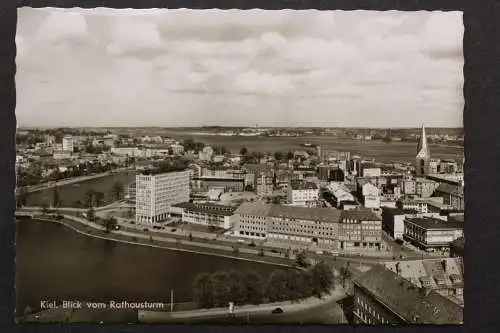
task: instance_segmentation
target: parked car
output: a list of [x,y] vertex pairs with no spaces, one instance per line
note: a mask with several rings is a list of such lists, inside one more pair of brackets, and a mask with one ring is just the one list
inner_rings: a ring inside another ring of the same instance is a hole
[[284,312],[282,308],[278,307],[279,308],[276,308],[272,310],[272,314],[280,314]]
[[175,228],[171,229],[171,232],[176,232],[176,230],[178,229]]

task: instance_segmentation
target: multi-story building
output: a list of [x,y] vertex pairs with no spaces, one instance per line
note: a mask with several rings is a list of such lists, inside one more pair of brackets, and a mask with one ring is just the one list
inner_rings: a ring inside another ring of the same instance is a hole
[[463,238],[459,238],[451,243],[450,246],[450,257],[459,257],[463,258],[464,257],[465,239],[465,238],[461,237]]
[[464,282],[463,284],[463,259],[458,258],[441,258],[433,259],[411,260],[402,262],[394,261],[383,263],[385,267],[414,284],[418,288],[426,287],[431,289],[446,297],[457,304],[463,306],[464,302],[463,295]]
[[382,210],[382,229],[395,239],[403,240],[404,230],[404,219],[409,216],[416,216],[419,212],[415,210],[407,210],[396,208],[388,208],[384,207]]
[[193,178],[194,187],[199,189],[208,190],[211,188],[222,188],[226,191],[241,192],[244,190],[245,179],[226,178],[206,177],[200,177],[198,178]]
[[291,181],[290,185],[287,190],[287,199],[290,204],[300,206],[314,206],[319,198],[319,191],[318,186],[314,183],[310,182],[296,181]]
[[377,265],[355,280],[353,289],[354,299],[353,311],[355,324],[371,324],[375,325],[402,324],[463,324],[463,308],[446,297],[427,287],[420,288],[411,282],[394,272],[381,265]]
[[382,243],[382,224],[381,219],[374,214],[371,210],[365,209],[354,209],[342,211],[339,229],[339,233],[340,249],[347,251],[351,251],[361,249],[381,249]]
[[237,207],[220,205],[208,203],[190,203],[188,202],[175,205],[177,207],[182,208],[182,220],[183,222],[225,229],[229,229],[233,227],[235,219],[234,212]]
[[406,217],[404,221],[405,226],[404,235],[404,239],[410,242],[416,246],[424,250],[429,251],[436,249],[449,249],[450,243],[459,238],[463,237],[463,222],[452,220],[446,220],[446,217],[439,218],[433,217],[416,217],[410,218]]
[[273,174],[269,172],[261,172],[263,173],[259,173],[255,179],[255,191],[258,196],[272,196],[274,187],[273,182]]
[[440,184],[432,180],[424,178],[416,178],[415,181],[415,195],[422,198],[426,198],[431,197]]
[[332,208],[314,208],[263,204],[264,203],[244,203],[235,211],[236,219],[235,232],[239,237],[265,239],[275,242],[285,243],[291,247],[308,247],[313,245],[326,250],[348,250],[370,249],[374,250],[380,248],[381,242],[381,220],[369,210],[356,210],[342,211]]
[[443,203],[451,206],[458,210],[464,210],[465,203],[464,200],[464,195],[463,186],[459,185],[458,186],[447,183],[442,183],[435,189],[435,196],[443,198]]
[[363,202],[365,206],[365,207],[373,209],[379,209],[380,207],[380,190],[374,185],[370,183],[367,183],[362,186],[362,192]]
[[152,171],[148,171],[136,176],[136,221],[139,223],[146,223],[151,224],[165,221],[169,216],[170,206],[176,204],[189,201],[190,195],[189,175],[188,171],[182,171],[162,173],[156,173]]
[[136,201],[136,182],[132,182],[132,183],[126,186],[125,187],[125,199],[126,199],[130,202],[135,203]]
[[73,137],[71,136],[64,136],[62,139],[62,150],[66,152],[71,152],[71,154],[74,150],[74,144]]

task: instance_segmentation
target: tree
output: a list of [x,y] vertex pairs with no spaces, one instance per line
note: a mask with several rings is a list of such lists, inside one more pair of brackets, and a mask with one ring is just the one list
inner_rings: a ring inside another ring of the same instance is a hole
[[17,207],[21,207],[26,205],[27,203],[29,194],[27,189],[25,186],[21,186],[19,190],[19,195],[18,193],[16,204],[17,202]]
[[292,151],[288,151],[286,156],[287,160],[291,160],[294,159],[294,153]]
[[277,269],[272,272],[268,279],[266,286],[266,296],[270,302],[275,302],[282,301],[286,300],[286,294],[287,292],[285,283],[286,275],[284,271],[280,269]]
[[293,302],[310,296],[310,286],[308,282],[308,276],[302,272],[295,270],[286,270],[283,284],[286,290],[285,293],[287,299]]
[[324,293],[329,293],[331,289],[334,285],[334,277],[333,273],[332,268],[325,263],[321,262],[313,266],[311,270],[313,287],[313,292],[317,297],[321,297]]
[[87,220],[92,222],[93,221],[95,220],[95,211],[93,207],[90,207],[87,211]]
[[242,147],[240,150],[240,155],[246,156],[248,153],[248,149],[246,147]]
[[226,272],[220,271],[211,275],[211,278],[213,286],[213,300],[214,306],[219,307],[223,307],[228,305],[229,301],[231,301],[230,288],[230,277]]
[[346,282],[350,280],[352,276],[352,274],[350,270],[349,270],[347,266],[343,266],[340,270],[340,277],[342,284],[343,288],[346,288]]
[[87,208],[93,207],[94,201],[94,197],[95,191],[92,189],[88,189],[85,194],[85,197],[84,202]]
[[53,191],[52,203],[53,207],[59,207],[61,202],[59,192],[57,186],[54,186]]
[[256,305],[261,304],[263,300],[263,282],[261,278],[258,273],[252,271],[245,274],[243,280],[244,278],[244,292],[246,303]]
[[126,218],[131,219],[135,216],[134,210],[133,208],[129,208],[126,212]]
[[117,222],[116,218],[112,217],[108,217],[110,218],[105,219],[105,228],[106,232],[109,232],[114,229],[117,224]]
[[302,267],[308,267],[309,265],[307,258],[307,255],[305,251],[302,251],[297,254],[296,259],[295,261],[297,266]]
[[279,162],[280,161],[283,159],[283,153],[278,151],[277,150],[274,154],[274,156],[275,160]]
[[208,273],[202,273],[196,277],[193,286],[193,295],[194,299],[200,307],[205,308],[209,308],[214,306],[214,286],[211,277]]
[[104,193],[100,192],[101,191],[96,191],[94,194],[94,198],[95,204],[97,207],[101,206],[104,201],[104,197],[105,197]]
[[115,183],[114,181],[112,188],[112,192],[113,196],[116,201],[120,200],[124,191],[124,188],[122,183],[118,181],[116,181]]
[[243,280],[242,275],[237,271],[233,269],[228,272],[229,278],[229,289],[230,301],[234,302],[234,304],[240,305],[244,304],[245,300],[245,296]]

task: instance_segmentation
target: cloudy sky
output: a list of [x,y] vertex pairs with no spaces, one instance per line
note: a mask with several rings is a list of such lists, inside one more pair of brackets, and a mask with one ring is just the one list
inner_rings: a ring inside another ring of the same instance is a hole
[[355,126],[382,127],[417,126],[423,123],[429,126],[462,126],[463,92],[462,13],[454,12],[285,11],[189,10],[40,9],[22,8],[19,12],[17,42],[18,50],[17,63],[18,119],[21,126],[196,126],[205,125],[250,126]]

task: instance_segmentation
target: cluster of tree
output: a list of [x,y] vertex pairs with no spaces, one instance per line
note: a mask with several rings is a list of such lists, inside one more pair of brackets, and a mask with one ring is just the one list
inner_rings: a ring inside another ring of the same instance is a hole
[[228,149],[224,146],[213,146],[213,148],[214,154],[219,155],[225,155],[230,153],[229,149]]
[[88,189],[90,190],[87,190],[84,196],[83,205],[88,208],[97,207],[101,206],[104,202],[105,198],[105,194],[103,192],[97,191],[93,189]]
[[108,233],[112,230],[117,226],[117,219],[113,217],[107,217],[109,218],[104,219],[104,223],[105,231]]
[[16,146],[20,145],[27,146],[33,146],[37,144],[38,143],[44,142],[44,140],[43,136],[35,134],[17,134],[16,137]]
[[185,139],[182,144],[186,152],[187,151],[193,150],[196,153],[200,152],[205,146],[205,144],[201,142],[197,142],[192,139]]
[[314,296],[319,297],[329,293],[334,286],[334,275],[331,267],[323,261],[305,270],[298,270],[294,269],[284,270],[279,269],[272,272],[267,281],[263,280],[260,275],[255,272],[242,272],[234,270],[217,272],[212,274],[202,273],[195,280],[193,286],[193,295],[195,300],[202,308],[225,307],[230,301],[237,305],[252,304],[257,305],[267,302],[290,301],[297,301]]
[[187,169],[189,165],[189,161],[183,158],[173,158],[171,159],[163,160],[154,164],[155,168],[154,172],[157,173],[173,172],[177,171],[181,171]]

